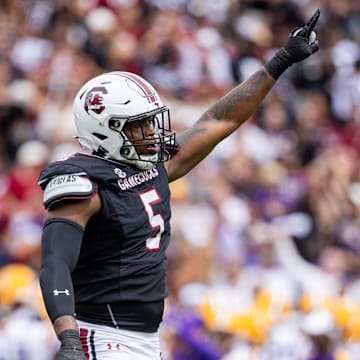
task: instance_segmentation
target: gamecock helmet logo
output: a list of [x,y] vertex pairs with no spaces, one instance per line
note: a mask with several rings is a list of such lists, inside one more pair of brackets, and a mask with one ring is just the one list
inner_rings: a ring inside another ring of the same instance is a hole
[[84,107],[87,113],[90,110],[94,111],[95,113],[100,114],[105,109],[105,105],[103,103],[103,99],[102,94],[107,94],[107,91],[105,87],[95,87],[88,91],[86,95]]

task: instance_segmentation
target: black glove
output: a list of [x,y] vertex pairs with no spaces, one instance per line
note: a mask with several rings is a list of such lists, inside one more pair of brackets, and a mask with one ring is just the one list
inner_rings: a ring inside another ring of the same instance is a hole
[[56,358],[56,360],[86,360],[86,358],[81,344],[79,335],[77,331],[73,330],[65,330],[59,335],[59,339],[61,342],[61,346]]
[[297,27],[291,32],[285,45],[277,52],[273,58],[264,65],[268,73],[276,80],[288,67],[294,63],[304,60],[319,49],[318,42],[316,38],[316,34],[313,30],[320,16],[320,10],[317,9],[307,24],[303,27]]

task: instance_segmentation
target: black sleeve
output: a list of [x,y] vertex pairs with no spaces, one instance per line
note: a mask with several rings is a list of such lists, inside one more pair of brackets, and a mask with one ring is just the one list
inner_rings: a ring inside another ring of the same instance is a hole
[[75,299],[71,276],[71,273],[77,262],[79,254],[84,230],[80,225],[69,220],[58,218],[54,218],[47,221],[44,226],[42,238],[42,252],[40,276],[40,283],[43,297],[48,314],[53,323],[59,316],[66,315],[74,315],[75,309]]

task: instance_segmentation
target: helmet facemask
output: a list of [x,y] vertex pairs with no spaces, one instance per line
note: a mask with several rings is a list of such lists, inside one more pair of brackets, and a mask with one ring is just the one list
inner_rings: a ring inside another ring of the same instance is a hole
[[[150,112],[126,118],[112,117],[109,121],[109,128],[117,132],[122,139],[123,144],[120,149],[120,154],[124,162],[135,164],[139,168],[143,170],[151,168],[155,163],[164,162],[170,159],[176,148],[175,133],[171,128],[169,111],[167,107],[163,107]],[[145,125],[145,121],[153,123],[154,132],[150,137],[146,135]],[[135,132],[131,126],[136,124],[140,131]],[[126,126],[128,135],[123,131]],[[146,150],[152,148],[151,152]],[[157,149],[155,150],[155,145]]]

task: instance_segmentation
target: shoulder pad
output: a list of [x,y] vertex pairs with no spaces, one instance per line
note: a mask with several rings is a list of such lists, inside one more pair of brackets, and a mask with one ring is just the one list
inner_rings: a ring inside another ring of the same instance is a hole
[[89,178],[80,174],[64,174],[62,175],[58,175],[52,178],[46,185],[44,190],[43,203],[45,208],[49,208],[54,204],[59,202],[63,200],[76,199],[84,199],[88,198],[92,196],[97,192],[97,188],[96,184],[92,182]]
[[76,175],[83,175],[87,176],[87,172],[82,168],[77,165],[64,161],[65,162],[55,162],[50,164],[45,168],[41,171],[38,181],[38,184],[44,189],[47,184],[50,180],[56,176],[71,174]]

